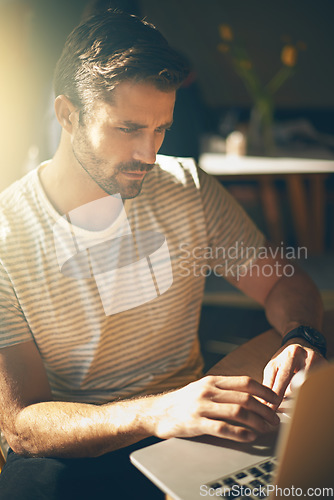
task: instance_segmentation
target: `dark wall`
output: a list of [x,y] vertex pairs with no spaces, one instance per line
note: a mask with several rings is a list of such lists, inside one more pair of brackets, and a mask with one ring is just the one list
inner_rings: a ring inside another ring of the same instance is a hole
[[[277,70],[280,65],[281,35],[288,34],[294,42],[301,40],[306,43],[307,49],[302,53],[295,74],[277,93],[276,104],[278,108],[298,109],[309,108],[316,110],[334,110],[334,71],[333,58],[334,40],[332,24],[334,9],[334,2],[330,0],[281,0],[277,2],[265,0],[141,0],[123,3],[136,5],[136,9],[157,25],[175,47],[187,55],[198,75],[198,99],[211,110],[232,106],[249,107],[251,102],[242,82],[235,72],[227,57],[216,50],[219,39],[218,26],[222,23],[230,24],[237,36],[244,40],[252,61],[264,81],[268,80]],[[88,0],[0,0],[0,110],[0,190],[21,175],[29,146],[39,140],[46,108],[49,101],[53,69],[67,35],[78,22]],[[201,124],[196,121],[197,133],[201,133]],[[186,130],[186,123],[180,130]]]
[[217,51],[219,40],[218,24],[226,23],[230,25],[237,36],[243,40],[252,61],[263,81],[268,81],[276,72],[280,65],[280,53],[282,46],[282,36],[289,35],[293,43],[303,41],[307,47],[300,55],[295,75],[277,92],[276,102],[279,107],[334,107],[334,66],[333,62],[334,42],[333,20],[334,16],[334,2],[330,0],[282,0],[278,1],[258,0],[170,0],[166,1],[148,0],[141,0],[142,7],[150,20],[157,24],[169,40],[186,53],[198,71],[200,83],[206,100],[211,106],[240,105],[249,105],[249,98],[242,83],[229,62],[229,58]]

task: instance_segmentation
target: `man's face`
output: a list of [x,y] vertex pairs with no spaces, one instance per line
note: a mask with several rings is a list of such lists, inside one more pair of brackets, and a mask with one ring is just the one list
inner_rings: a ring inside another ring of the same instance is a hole
[[77,123],[72,135],[72,151],[77,162],[76,166],[80,171],[82,167],[96,183],[108,194],[120,193],[123,198],[132,198],[138,195],[147,172],[151,170],[155,163],[157,153],[162,144],[166,131],[172,124],[175,99],[175,91],[164,92],[157,89],[153,84],[144,83],[122,82],[114,91],[112,104],[101,101],[97,102],[92,112],[84,116],[83,123]]

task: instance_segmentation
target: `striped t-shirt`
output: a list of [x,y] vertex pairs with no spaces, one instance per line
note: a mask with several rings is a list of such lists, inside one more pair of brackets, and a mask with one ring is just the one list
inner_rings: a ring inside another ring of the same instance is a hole
[[[211,269],[222,275],[250,262],[251,256],[227,251],[238,246],[260,248],[265,239],[237,203],[217,181],[196,167],[192,160],[158,156],[158,164],[147,174],[140,195],[123,203],[119,197],[103,198],[95,203],[106,203],[105,207],[118,205],[118,212],[113,223],[104,230],[85,230],[75,224],[76,211],[60,216],[48,200],[40,182],[39,174],[43,164],[5,190],[0,197],[0,348],[34,340],[44,363],[54,398],[60,400],[102,403],[121,398],[159,392],[182,386],[199,377],[203,371],[197,333],[206,274]],[[94,202],[84,207],[94,214]]]

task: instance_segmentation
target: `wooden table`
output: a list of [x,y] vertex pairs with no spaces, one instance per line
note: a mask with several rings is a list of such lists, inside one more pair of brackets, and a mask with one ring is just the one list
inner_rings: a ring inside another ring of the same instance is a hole
[[[280,346],[281,342],[281,337],[274,329],[264,332],[236,349],[216,364],[209,372],[209,374],[218,375],[248,375],[261,382],[263,370],[267,362]],[[323,330],[327,337],[328,343],[328,358],[334,357],[334,310],[325,312],[324,325]],[[167,495],[165,500],[174,500]]]
[[[235,156],[221,154],[205,153],[199,157],[199,166],[208,173],[215,176],[221,180],[255,180],[259,183],[260,197],[268,228],[269,237],[273,243],[280,244],[284,239],[280,206],[274,180],[283,179],[286,184],[289,198],[292,217],[298,245],[307,247],[313,254],[320,253],[324,250],[325,231],[325,209],[326,199],[325,182],[329,175],[334,173],[334,160],[298,158]],[[305,182],[309,184],[308,189]]]
[[[277,351],[281,344],[281,336],[275,330],[271,329],[255,337],[239,347],[226,356],[213,367],[209,371],[210,374],[219,375],[247,375],[252,377],[261,382],[264,367],[275,352]],[[325,311],[323,332],[326,334],[328,346],[327,353],[327,359],[334,358],[334,310]]]

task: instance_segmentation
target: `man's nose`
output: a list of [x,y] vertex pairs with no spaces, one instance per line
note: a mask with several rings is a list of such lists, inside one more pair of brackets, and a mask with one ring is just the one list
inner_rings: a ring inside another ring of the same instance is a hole
[[155,139],[150,137],[145,138],[141,138],[136,145],[133,156],[134,160],[140,161],[140,162],[148,164],[154,164],[156,161],[157,147],[156,149]]

